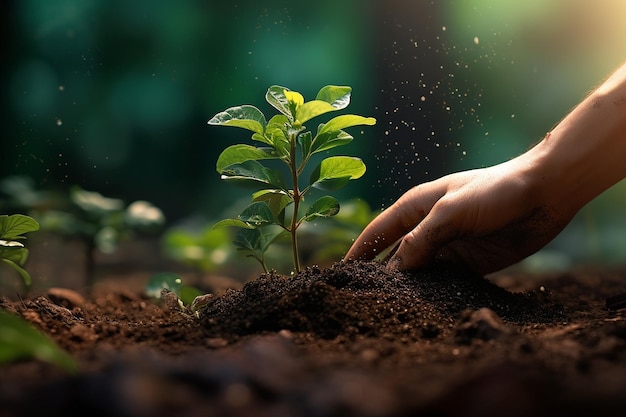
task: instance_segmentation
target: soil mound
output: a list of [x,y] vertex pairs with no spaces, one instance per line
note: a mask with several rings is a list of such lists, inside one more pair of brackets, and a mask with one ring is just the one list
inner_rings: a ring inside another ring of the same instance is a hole
[[452,265],[438,265],[431,269],[412,273],[388,272],[380,262],[337,262],[326,269],[309,268],[292,277],[270,273],[248,283],[241,290],[232,290],[210,300],[200,315],[200,319],[210,333],[233,337],[251,334],[284,330],[309,333],[325,339],[331,339],[339,335],[350,336],[360,335],[372,337],[397,335],[409,340],[432,338],[448,333],[463,315],[463,311],[474,311],[483,308],[490,309],[507,322],[546,322],[563,318],[564,310],[550,300],[550,294],[536,291],[521,293],[510,292],[482,277]]

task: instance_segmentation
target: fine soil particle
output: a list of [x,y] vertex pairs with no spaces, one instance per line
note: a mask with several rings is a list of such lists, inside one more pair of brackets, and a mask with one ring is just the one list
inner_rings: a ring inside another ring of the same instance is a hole
[[415,273],[388,272],[377,262],[339,262],[327,268],[309,268],[291,278],[269,273],[238,287],[213,295],[198,316],[179,310],[175,304],[158,303],[127,283],[136,281],[129,273],[101,280],[93,290],[83,294],[71,288],[53,288],[38,296],[15,300],[1,299],[0,307],[27,320],[49,336],[77,359],[81,370],[71,374],[44,362],[26,360],[0,366],[0,416],[59,416],[71,413],[99,416],[521,416],[589,415],[621,417],[626,409],[626,315],[623,309],[607,310],[605,299],[626,292],[626,271],[601,269],[539,275],[506,274],[488,279],[446,264]]

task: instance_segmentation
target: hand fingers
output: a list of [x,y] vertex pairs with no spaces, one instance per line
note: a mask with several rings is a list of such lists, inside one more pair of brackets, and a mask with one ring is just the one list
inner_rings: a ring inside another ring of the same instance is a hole
[[367,226],[355,241],[343,259],[373,259],[401,238],[406,231],[397,223],[397,219],[392,206],[377,217]]
[[388,261],[387,268],[400,270],[415,269],[420,268],[432,263],[439,251],[447,244],[459,236],[459,229],[454,223],[455,217],[452,215],[451,208],[436,207],[412,230],[404,236],[398,248]]
[[421,222],[442,193],[433,187],[431,182],[413,188],[406,193],[391,206],[384,211],[369,224],[355,241],[344,259],[373,259],[390,246],[394,244],[408,232]]

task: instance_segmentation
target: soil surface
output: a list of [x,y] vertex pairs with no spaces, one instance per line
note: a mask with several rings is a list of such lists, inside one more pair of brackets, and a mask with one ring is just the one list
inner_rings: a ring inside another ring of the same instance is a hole
[[52,338],[79,361],[80,371],[71,374],[47,363],[31,360],[0,366],[0,416],[60,416],[73,413],[91,416],[436,416],[560,416],[569,415],[626,416],[626,310],[607,310],[606,299],[626,291],[626,269],[590,268],[550,274],[504,273],[487,279],[447,265],[415,273],[387,273],[379,262],[340,262],[325,268],[309,268],[292,278],[270,273],[245,284],[217,285],[198,316],[181,311],[175,303],[157,302],[143,293],[146,275],[129,273],[102,279],[88,292],[65,288],[48,288],[40,294],[17,300],[5,297],[0,303],[2,308],[23,317]]

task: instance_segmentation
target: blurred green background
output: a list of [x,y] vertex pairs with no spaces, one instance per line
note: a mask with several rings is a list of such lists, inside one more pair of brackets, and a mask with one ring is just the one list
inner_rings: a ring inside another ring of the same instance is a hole
[[[411,186],[455,171],[494,164],[519,154],[536,142],[594,87],[623,61],[626,54],[626,3],[621,0],[528,0],[500,1],[318,0],[314,2],[275,1],[22,0],[2,3],[0,27],[2,34],[2,145],[0,155],[0,179],[19,174],[32,178],[39,189],[66,189],[73,185],[129,201],[144,198],[162,209],[170,226],[193,216],[209,220],[234,215],[228,204],[249,195],[247,191],[224,186],[214,168],[218,154],[229,144],[248,142],[246,131],[209,127],[206,122],[216,113],[236,104],[255,104],[268,114],[272,113],[262,97],[271,84],[285,85],[311,99],[326,83],[353,86],[350,112],[378,118],[376,127],[350,131],[356,138],[343,152],[363,157],[369,169],[364,178],[347,186],[340,199],[362,198],[375,210],[387,206]],[[567,267],[576,262],[618,263],[626,259],[626,222],[624,214],[626,185],[620,183],[588,206],[552,244],[525,263],[529,267]]]

